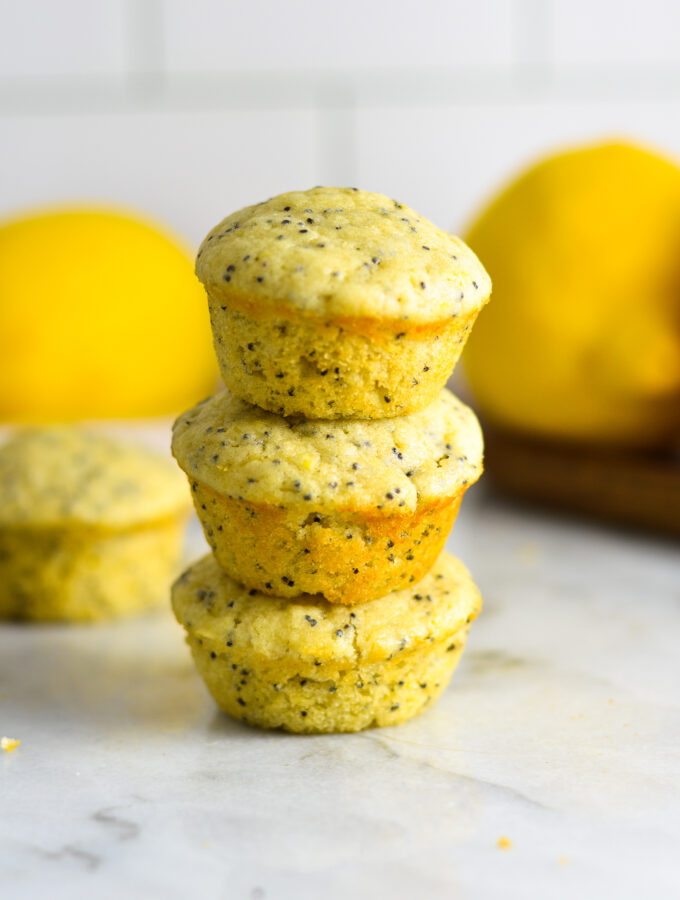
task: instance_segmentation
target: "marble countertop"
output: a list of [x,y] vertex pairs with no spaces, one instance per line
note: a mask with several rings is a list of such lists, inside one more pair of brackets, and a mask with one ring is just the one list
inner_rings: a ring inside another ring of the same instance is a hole
[[[481,486],[467,496],[448,547],[469,565],[485,596],[485,609],[472,629],[466,656],[441,701],[421,717],[399,727],[351,735],[303,737],[253,731],[218,714],[194,671],[171,613],[99,627],[0,627],[0,734],[22,739],[17,751],[0,754],[0,891],[3,898],[243,898],[247,900],[365,898],[529,898],[676,897],[680,895],[680,556],[677,545],[555,518],[505,504]],[[202,552],[196,532],[192,550]]]

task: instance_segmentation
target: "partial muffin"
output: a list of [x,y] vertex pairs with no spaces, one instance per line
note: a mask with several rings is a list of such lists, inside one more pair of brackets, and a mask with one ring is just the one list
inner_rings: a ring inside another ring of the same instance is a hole
[[146,450],[71,426],[22,431],[0,448],[0,617],[31,620],[98,620],[135,612],[162,603],[181,562],[184,525],[190,506],[186,485],[170,461]]
[[267,596],[242,586],[221,571],[213,556],[206,556],[185,572],[173,586],[172,601],[177,620],[183,625],[198,670],[221,710],[252,725],[298,732],[337,732],[397,724],[421,712],[445,688],[462,654],[470,623],[479,613],[482,599],[463,563],[444,552],[431,571],[416,586],[364,604],[351,610],[310,597],[289,599]]
[[479,311],[490,297],[491,281],[477,258],[461,240],[447,233],[397,201],[358,189],[317,187],[310,190],[287,193],[231,214],[210,232],[198,251],[196,270],[207,291],[216,352],[225,383],[235,395],[272,412],[313,418],[359,417],[374,418],[398,416],[421,409],[433,401],[449,377]]
[[274,596],[294,597],[302,593],[321,594],[330,602],[352,604],[367,601],[420,580],[439,555],[456,515],[463,494],[482,472],[482,435],[474,413],[445,389],[425,410],[404,417],[376,420],[291,420],[257,408],[224,391],[179,417],[173,428],[172,452],[190,481],[194,503],[208,541],[223,569],[237,581]]

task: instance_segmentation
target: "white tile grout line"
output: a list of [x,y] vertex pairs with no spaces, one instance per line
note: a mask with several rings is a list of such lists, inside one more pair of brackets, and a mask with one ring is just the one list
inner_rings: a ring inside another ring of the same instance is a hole
[[356,99],[352,90],[345,90],[329,93],[321,89],[318,94],[316,108],[316,149],[317,153],[316,170],[319,174],[320,183],[334,185],[348,184],[353,185],[357,182],[359,171],[357,134]]
[[546,78],[541,67],[526,66],[521,77],[518,67],[467,67],[453,69],[431,68],[329,71],[251,72],[164,76],[161,71],[130,73],[126,78],[82,76],[0,79],[0,115],[111,114],[148,111],[149,107],[160,112],[315,108],[321,97],[326,109],[333,110],[336,96],[352,96],[354,107],[417,107],[530,102],[553,102],[558,103],[675,102],[680,101],[680,66],[601,66],[554,68],[552,77]]
[[509,65],[280,71],[242,71],[192,74],[173,73],[167,69],[163,0],[124,0],[127,36],[128,72],[122,76],[38,76],[0,77],[0,115],[121,114],[153,110],[163,112],[287,109],[316,109],[330,117],[334,111],[371,107],[405,108],[529,102],[578,102],[597,103],[653,101],[672,102],[680,100],[680,65],[627,64],[600,66],[554,66],[552,59],[552,34],[553,0],[514,0],[515,60]]
[[163,9],[161,0],[125,0],[124,13],[126,22],[127,40],[128,71],[126,79],[126,92],[131,102],[149,106],[154,104],[163,96],[166,80]]
[[553,25],[554,5],[552,0],[515,0],[514,27],[515,31],[515,74],[519,83],[528,91],[532,91],[539,82],[544,84],[554,77],[555,73],[553,55]]

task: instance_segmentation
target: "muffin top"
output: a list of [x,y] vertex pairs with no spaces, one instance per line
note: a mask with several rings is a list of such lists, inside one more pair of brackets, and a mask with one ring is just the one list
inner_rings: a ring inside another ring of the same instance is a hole
[[461,240],[432,224],[404,205],[385,196],[350,188],[316,187],[310,190],[286,193],[232,214],[211,230],[199,249],[195,271],[212,298],[232,305],[283,311],[299,311],[313,316],[411,320],[416,324],[437,322],[476,311],[488,300],[492,282],[475,255]]
[[445,389],[433,403],[420,412],[401,417],[372,420],[356,419],[312,420],[285,418],[246,403],[225,390],[188,411],[174,423],[172,452],[187,475],[227,497],[285,508],[299,506],[314,510],[382,510],[382,514],[413,513],[418,503],[452,496],[478,479],[482,471],[482,434],[474,413]]
[[0,448],[0,527],[17,526],[49,527],[83,525],[114,529],[162,519],[188,510],[190,503],[185,481],[170,461],[152,452],[76,427],[62,426],[21,431]]
[[205,556],[188,569],[175,583],[172,592],[172,604],[177,619],[194,636],[213,646],[293,663],[341,661],[370,663],[385,660],[398,652],[410,650],[431,639],[438,641],[450,638],[477,616],[481,608],[481,597],[466,568],[458,559],[444,552],[430,571],[417,585],[353,607],[344,607],[307,595],[292,599],[267,596],[240,585],[222,571],[212,555]]

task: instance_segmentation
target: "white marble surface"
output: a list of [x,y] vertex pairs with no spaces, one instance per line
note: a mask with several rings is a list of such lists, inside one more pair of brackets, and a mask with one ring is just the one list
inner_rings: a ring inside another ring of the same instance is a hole
[[[676,897],[680,895],[680,556],[677,545],[559,520],[501,503],[479,487],[466,500],[449,546],[468,563],[485,595],[485,610],[472,630],[466,657],[441,701],[421,718],[396,728],[345,736],[301,737],[253,731],[217,713],[192,668],[179,631],[170,614],[102,627],[0,627],[0,733],[22,739],[20,749],[0,756],[0,895],[4,898],[275,898],[529,898]],[[511,849],[498,849],[500,836],[511,838]]]

